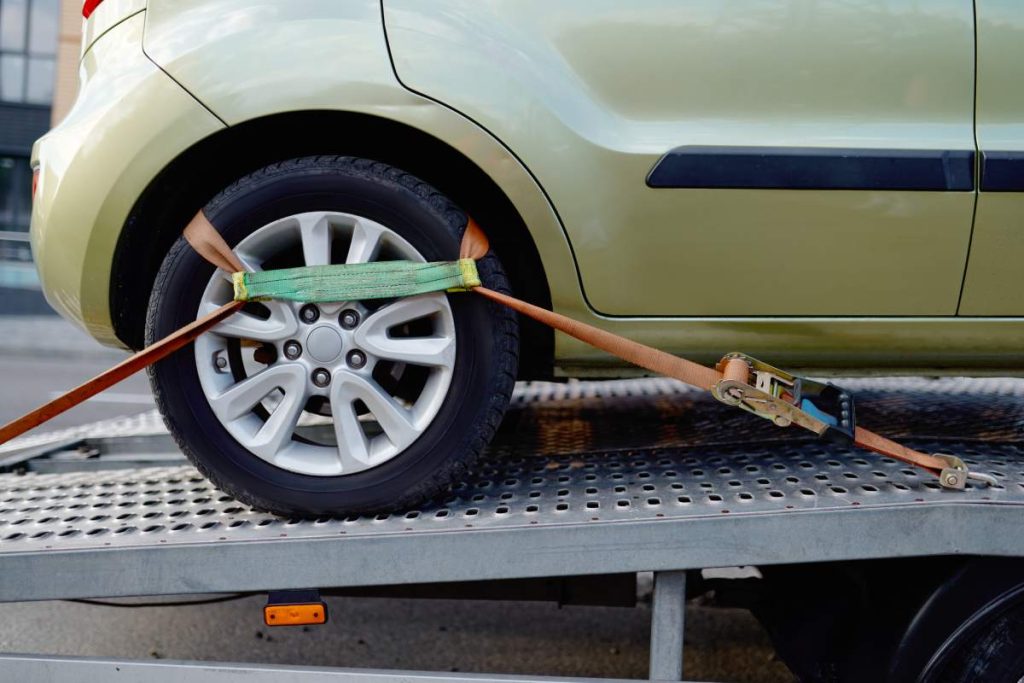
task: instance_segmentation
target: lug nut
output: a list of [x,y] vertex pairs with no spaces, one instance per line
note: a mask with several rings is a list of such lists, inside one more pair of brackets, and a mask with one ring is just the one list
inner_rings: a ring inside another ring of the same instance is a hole
[[323,368],[317,368],[312,373],[311,377],[314,384],[319,387],[325,387],[330,384],[331,377],[329,372]]
[[307,304],[302,307],[299,314],[302,321],[308,324],[316,322],[319,318],[320,314],[319,310],[315,305]]
[[366,355],[362,351],[356,350],[351,350],[347,356],[347,361],[349,366],[355,369],[359,369],[365,366],[367,359]]
[[302,354],[302,347],[297,341],[291,340],[284,344],[284,353],[286,357],[291,360],[297,359]]
[[349,309],[342,312],[339,318],[339,323],[344,329],[351,330],[358,326],[360,319],[359,313],[354,310]]

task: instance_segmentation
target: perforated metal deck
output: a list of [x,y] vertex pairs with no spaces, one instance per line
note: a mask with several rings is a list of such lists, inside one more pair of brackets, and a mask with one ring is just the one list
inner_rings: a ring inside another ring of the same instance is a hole
[[[217,491],[190,466],[0,477],[0,600],[145,595],[548,576],[957,553],[1024,555],[1024,390],[1021,383],[918,384],[912,393],[890,391],[886,382],[860,383],[858,411],[862,423],[924,450],[958,453],[974,468],[997,476],[1000,486],[943,491],[930,476],[891,460],[807,438],[793,430],[781,430],[666,380],[539,385],[521,389],[491,451],[468,479],[445,497],[419,509],[387,515],[306,521],[286,520],[250,510]],[[144,420],[137,423],[153,434],[160,431]]]

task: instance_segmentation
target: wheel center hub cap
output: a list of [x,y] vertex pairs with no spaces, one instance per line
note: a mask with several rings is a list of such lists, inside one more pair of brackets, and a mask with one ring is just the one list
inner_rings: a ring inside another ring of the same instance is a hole
[[341,353],[343,346],[341,334],[330,326],[324,326],[314,329],[306,338],[306,348],[311,357],[322,363],[328,363],[336,359]]

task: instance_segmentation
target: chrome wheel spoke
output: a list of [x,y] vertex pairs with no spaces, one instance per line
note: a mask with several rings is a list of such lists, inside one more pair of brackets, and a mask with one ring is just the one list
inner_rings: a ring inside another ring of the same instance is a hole
[[237,250],[236,249],[235,254],[246,270],[250,272],[256,272],[262,270],[262,268],[258,261],[252,256]]
[[304,261],[306,266],[328,265],[330,261],[332,239],[331,228],[327,214],[303,214],[298,217]]
[[417,296],[400,299],[381,308],[364,321],[359,331],[372,330],[372,334],[386,333],[390,328],[443,312],[447,307],[447,302],[443,294],[425,294]]
[[365,263],[374,259],[379,251],[384,231],[376,224],[357,219],[354,224],[351,241],[346,259],[346,264]]
[[[265,320],[246,312],[241,311],[221,322],[211,330],[215,334],[225,337],[271,342],[277,341],[294,336],[298,328],[297,318],[292,308],[284,302],[276,301],[268,301],[263,303],[270,312],[270,317]],[[218,307],[208,302],[199,313],[201,315],[211,312]]]
[[[256,272],[262,269],[258,261],[251,255],[243,252],[237,249],[233,249],[235,255],[242,264],[247,272]],[[217,271],[220,277],[233,285],[233,274],[219,269]]]
[[409,410],[402,406],[380,386],[373,382],[372,390],[362,397],[363,400],[387,437],[397,449],[403,449],[410,445],[418,437],[420,432],[412,422],[412,415]]
[[278,364],[261,371],[234,384],[218,395],[208,399],[211,408],[216,416],[226,422],[233,422],[250,412],[258,404],[276,389],[284,392],[286,397],[290,395],[301,396],[305,385],[305,372],[301,365],[295,364]]
[[357,397],[350,391],[350,386],[340,378],[336,378],[332,385],[330,397],[332,417],[334,424],[334,430],[342,473],[355,471],[366,467],[370,461],[369,442],[357,417],[354,403]]
[[382,359],[403,362],[421,366],[451,368],[455,359],[455,346],[453,338],[442,337],[389,338],[385,335],[364,336],[358,343],[363,349]]
[[255,434],[248,448],[265,459],[272,461],[284,448],[292,438],[297,426],[298,420],[306,401],[306,397],[303,390],[304,378],[300,378],[293,388],[284,390],[284,396],[264,423]]
[[455,343],[453,331],[445,328],[440,334],[424,337],[392,337],[389,332],[393,327],[426,317],[438,314],[445,310],[447,303],[443,295],[429,294],[399,300],[382,308],[371,315],[355,333],[354,338],[357,345],[379,358],[427,366],[451,368],[455,358]]
[[402,406],[373,379],[342,371],[335,375],[334,383],[339,387],[336,391],[349,403],[361,400],[378,423],[388,440],[398,449],[403,449],[412,443],[419,435],[420,431],[413,422],[413,415],[409,410]]

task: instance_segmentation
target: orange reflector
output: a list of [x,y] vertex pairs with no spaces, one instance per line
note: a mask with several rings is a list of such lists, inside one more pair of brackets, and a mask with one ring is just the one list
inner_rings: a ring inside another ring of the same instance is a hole
[[264,621],[269,626],[301,625],[324,624],[326,620],[326,606],[322,603],[306,603],[304,604],[283,604],[265,605],[264,610]]

